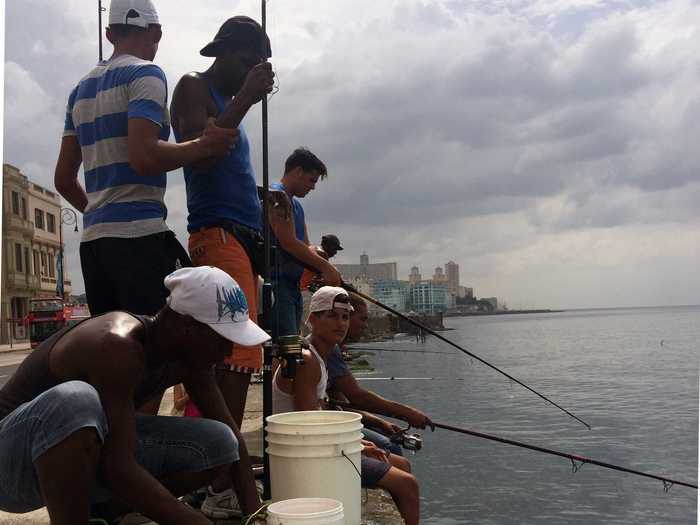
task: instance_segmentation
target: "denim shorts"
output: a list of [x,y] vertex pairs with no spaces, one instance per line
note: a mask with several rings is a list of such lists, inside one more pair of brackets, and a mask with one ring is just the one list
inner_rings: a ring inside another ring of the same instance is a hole
[[301,326],[303,307],[303,303],[298,281],[292,281],[284,278],[280,278],[275,282],[274,295],[274,301],[272,311],[272,322],[277,324],[277,333],[279,336],[292,335],[298,335],[300,331]]
[[396,455],[403,456],[402,448],[399,444],[395,443],[388,437],[382,433],[365,427],[362,431],[365,440],[367,440],[373,443],[378,447],[386,451]]
[[[107,422],[97,391],[90,385],[81,381],[70,381],[53,387],[30,401],[21,405],[0,422],[0,510],[16,513],[24,513],[45,506],[34,462],[40,456],[82,428],[94,428],[103,443],[109,432]],[[157,479],[179,472],[198,472],[238,461],[238,444],[232,430],[222,423],[206,419],[136,415],[137,442],[135,456],[136,461]],[[91,495],[93,503],[112,499],[112,493],[97,479]]]

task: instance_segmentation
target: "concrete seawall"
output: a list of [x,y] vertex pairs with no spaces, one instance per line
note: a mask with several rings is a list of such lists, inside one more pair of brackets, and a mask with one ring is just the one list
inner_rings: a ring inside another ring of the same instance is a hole
[[[262,384],[251,384],[247,400],[242,430],[249,452],[253,456],[262,456]],[[364,522],[368,525],[399,525],[404,522],[397,513],[390,497],[381,490],[369,490],[363,503],[363,514]],[[50,525],[48,514],[45,507],[34,512],[23,514],[11,514],[0,511],[0,525]],[[170,415],[173,403],[173,394],[172,389],[168,389],[164,396],[159,413],[163,415]],[[239,523],[238,521],[217,521],[217,525],[231,525]],[[120,525],[130,525],[128,520],[123,521]]]

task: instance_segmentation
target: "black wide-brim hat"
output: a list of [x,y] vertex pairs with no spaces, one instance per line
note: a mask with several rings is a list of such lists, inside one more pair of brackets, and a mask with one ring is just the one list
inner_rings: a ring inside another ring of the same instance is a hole
[[268,35],[263,35],[262,27],[254,20],[246,16],[236,16],[225,21],[220,28],[213,40],[200,50],[200,55],[208,57],[218,57],[225,48],[234,49],[238,48],[243,49],[260,51],[264,58],[271,58],[271,47]]

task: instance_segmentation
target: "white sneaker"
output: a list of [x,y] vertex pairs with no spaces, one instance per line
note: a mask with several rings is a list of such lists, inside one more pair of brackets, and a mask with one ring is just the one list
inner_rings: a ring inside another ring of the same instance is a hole
[[[200,510],[207,517],[217,520],[224,520],[242,517],[242,512],[235,492],[230,488],[219,493],[214,492],[212,488],[208,486],[207,491],[207,496],[202,505]],[[263,490],[262,483],[256,480],[256,489],[261,496]]]
[[240,518],[242,514],[238,500],[234,491],[230,488],[219,493],[215,493],[210,486],[207,490],[207,496],[201,507],[201,512],[207,517],[218,520],[222,520],[236,518]]

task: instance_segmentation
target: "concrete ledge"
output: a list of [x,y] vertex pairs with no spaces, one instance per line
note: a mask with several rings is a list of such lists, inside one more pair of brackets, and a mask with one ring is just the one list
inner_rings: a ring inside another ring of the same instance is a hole
[[[242,430],[250,455],[257,456],[262,456],[262,384],[251,384],[248,394]],[[365,499],[363,490],[363,522],[367,525],[400,525],[404,523],[397,511],[390,496],[381,490],[367,490]],[[11,514],[0,511],[0,525],[50,525],[47,509],[43,508],[36,511],[24,514]],[[160,415],[169,415],[173,405],[173,393],[172,388],[166,391],[159,411]],[[239,523],[238,521],[218,521],[216,525],[231,525]]]

